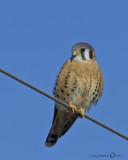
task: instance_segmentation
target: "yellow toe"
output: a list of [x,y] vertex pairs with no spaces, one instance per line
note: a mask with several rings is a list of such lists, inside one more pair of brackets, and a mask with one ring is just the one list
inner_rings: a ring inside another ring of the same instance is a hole
[[73,115],[74,113],[75,115],[75,113],[77,110],[76,106],[74,106],[70,101],[69,104],[72,108]]
[[81,108],[80,111],[81,115],[79,117],[83,119],[84,117],[84,112],[85,112],[83,108]]

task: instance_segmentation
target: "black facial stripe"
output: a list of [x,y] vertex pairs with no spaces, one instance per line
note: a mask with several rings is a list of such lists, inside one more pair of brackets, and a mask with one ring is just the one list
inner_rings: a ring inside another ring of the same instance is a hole
[[85,56],[83,52],[81,54],[82,59],[85,60]]
[[93,54],[91,49],[89,52],[89,55],[90,59],[93,59]]
[[73,59],[78,55],[74,55],[70,58],[70,59],[72,63]]

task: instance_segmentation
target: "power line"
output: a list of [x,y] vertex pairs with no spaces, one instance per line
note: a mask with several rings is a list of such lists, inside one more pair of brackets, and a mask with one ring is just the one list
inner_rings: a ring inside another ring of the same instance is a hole
[[[13,75],[2,69],[0,69],[0,73],[1,72],[6,75],[19,82],[30,88],[43,95],[62,105],[72,111],[72,107],[64,102],[54,97],[53,97],[50,95],[39,89],[24,81]],[[84,117],[93,122],[112,132],[115,134],[116,134],[121,137],[127,140],[128,140],[128,137],[115,130],[100,122],[86,115],[84,115]],[[75,112],[79,115],[80,115],[80,112],[78,111]]]

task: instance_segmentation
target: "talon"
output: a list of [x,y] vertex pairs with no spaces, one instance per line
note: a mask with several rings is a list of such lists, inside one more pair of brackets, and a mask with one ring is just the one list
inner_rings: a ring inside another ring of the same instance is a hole
[[84,118],[84,109],[82,107],[80,110],[81,115],[77,117],[84,119],[82,118]]
[[70,101],[69,104],[72,108],[73,115],[74,113],[75,115],[75,113],[77,110],[76,106],[74,106]]

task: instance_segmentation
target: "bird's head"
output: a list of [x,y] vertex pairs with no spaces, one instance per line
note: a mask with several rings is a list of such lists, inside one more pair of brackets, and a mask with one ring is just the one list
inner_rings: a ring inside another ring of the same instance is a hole
[[95,60],[95,52],[92,46],[87,43],[79,43],[75,44],[72,48],[72,54],[71,61],[90,61]]

